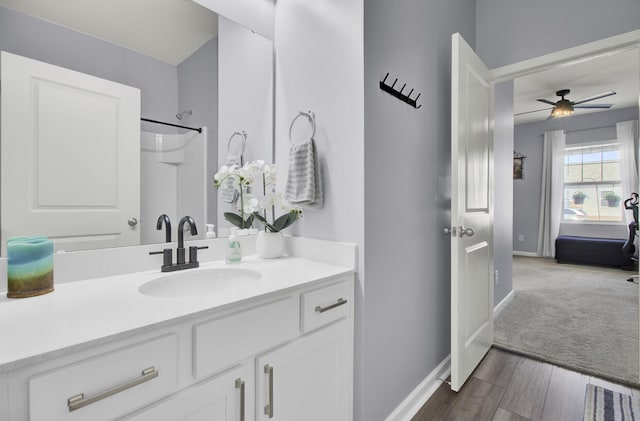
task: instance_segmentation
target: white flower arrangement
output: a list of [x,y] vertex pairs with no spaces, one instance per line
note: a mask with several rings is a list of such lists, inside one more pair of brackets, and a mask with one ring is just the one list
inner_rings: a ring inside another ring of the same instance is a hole
[[[302,210],[299,206],[295,206],[286,201],[281,193],[276,193],[275,189],[277,168],[275,164],[266,164],[261,160],[256,160],[248,163],[241,167],[239,165],[223,166],[214,176],[214,185],[218,188],[230,177],[233,181],[233,186],[238,192],[237,208],[240,213],[224,212],[225,219],[235,226],[244,229],[252,227],[255,219],[263,223],[265,231],[279,232],[292,225],[298,218],[302,217]],[[256,180],[262,181],[262,197],[258,198],[253,191],[248,192]],[[285,212],[276,219],[276,208]],[[271,210],[271,223],[267,218],[267,212]]]

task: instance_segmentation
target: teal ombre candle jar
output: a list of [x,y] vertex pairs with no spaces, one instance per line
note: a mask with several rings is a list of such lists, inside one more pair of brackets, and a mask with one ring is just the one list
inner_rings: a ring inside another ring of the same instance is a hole
[[7,298],[25,298],[45,294],[53,291],[53,242],[43,235],[34,237],[12,237],[7,240],[8,281]]

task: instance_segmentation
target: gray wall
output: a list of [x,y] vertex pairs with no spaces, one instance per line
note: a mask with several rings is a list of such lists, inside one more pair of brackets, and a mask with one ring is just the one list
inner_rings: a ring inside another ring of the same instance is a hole
[[[574,116],[558,119],[522,124],[515,126],[515,134],[514,149],[526,156],[524,164],[524,180],[514,180],[513,187],[513,240],[514,250],[534,254],[537,250],[537,241],[539,218],[539,206],[541,193],[543,136],[545,131],[554,130],[565,130],[567,134],[567,144],[571,144],[615,139],[617,137],[615,124],[620,121],[638,119],[638,107],[620,109]],[[561,234],[591,236],[609,238],[613,237],[626,238],[628,229],[623,225],[618,226],[591,224],[587,225],[561,224]],[[519,235],[524,235],[524,241],[518,241]]]
[[[451,33],[460,32],[473,47],[475,36],[475,4],[473,0],[453,0],[433,2],[371,0],[365,2],[365,254],[364,322],[356,327],[364,330],[364,344],[356,355],[364,360],[363,373],[358,385],[364,395],[363,405],[357,419],[361,421],[383,421],[400,403],[450,352],[450,239],[442,234],[442,228],[450,224],[450,115]],[[423,107],[415,109],[379,89],[378,84],[387,72],[411,89],[422,94],[418,102]]]
[[[177,67],[82,33],[0,7],[0,49],[9,52],[99,77],[141,89],[141,108],[142,116],[165,121],[174,121],[178,102]],[[149,129],[159,129],[156,124]]]
[[494,166],[494,181],[494,269],[497,277],[494,289],[494,304],[496,305],[512,291],[512,255],[513,245],[512,241],[513,221],[512,205],[513,201],[512,155],[514,140],[514,128],[513,105],[514,85],[513,80],[496,85],[495,94]]
[[514,0],[476,0],[477,8],[476,33],[477,51],[489,68],[494,68],[531,58],[631,31],[640,28],[640,2],[636,0],[538,0],[534,1]]
[[[194,114],[184,117],[180,124],[195,127],[207,126],[207,159],[208,167],[206,171],[207,182],[206,186],[207,192],[207,223],[216,224],[217,215],[217,191],[212,183],[213,175],[217,172],[218,152],[217,143],[218,129],[218,39],[217,37],[208,42],[177,66],[178,80],[179,110],[192,110]],[[200,229],[205,233],[205,226]]]

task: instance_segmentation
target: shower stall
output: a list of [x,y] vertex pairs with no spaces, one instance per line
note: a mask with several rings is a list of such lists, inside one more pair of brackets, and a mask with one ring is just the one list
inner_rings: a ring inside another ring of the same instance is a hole
[[[165,213],[176,223],[173,227],[177,228],[177,222],[182,216],[189,215],[193,217],[198,228],[198,235],[194,238],[204,238],[205,226],[207,214],[207,130],[205,126],[200,132],[193,130],[180,134],[170,134],[141,130],[141,141],[140,168],[141,180],[140,239],[142,244],[160,243],[164,242],[164,233],[155,229],[158,215]],[[177,238],[177,233],[173,232],[173,238]]]

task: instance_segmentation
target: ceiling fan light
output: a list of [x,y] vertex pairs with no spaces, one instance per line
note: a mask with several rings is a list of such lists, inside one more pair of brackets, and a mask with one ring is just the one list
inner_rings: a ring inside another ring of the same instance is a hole
[[558,101],[554,107],[551,114],[554,117],[565,117],[573,114],[574,110],[572,105],[570,101],[562,99],[563,100]]

